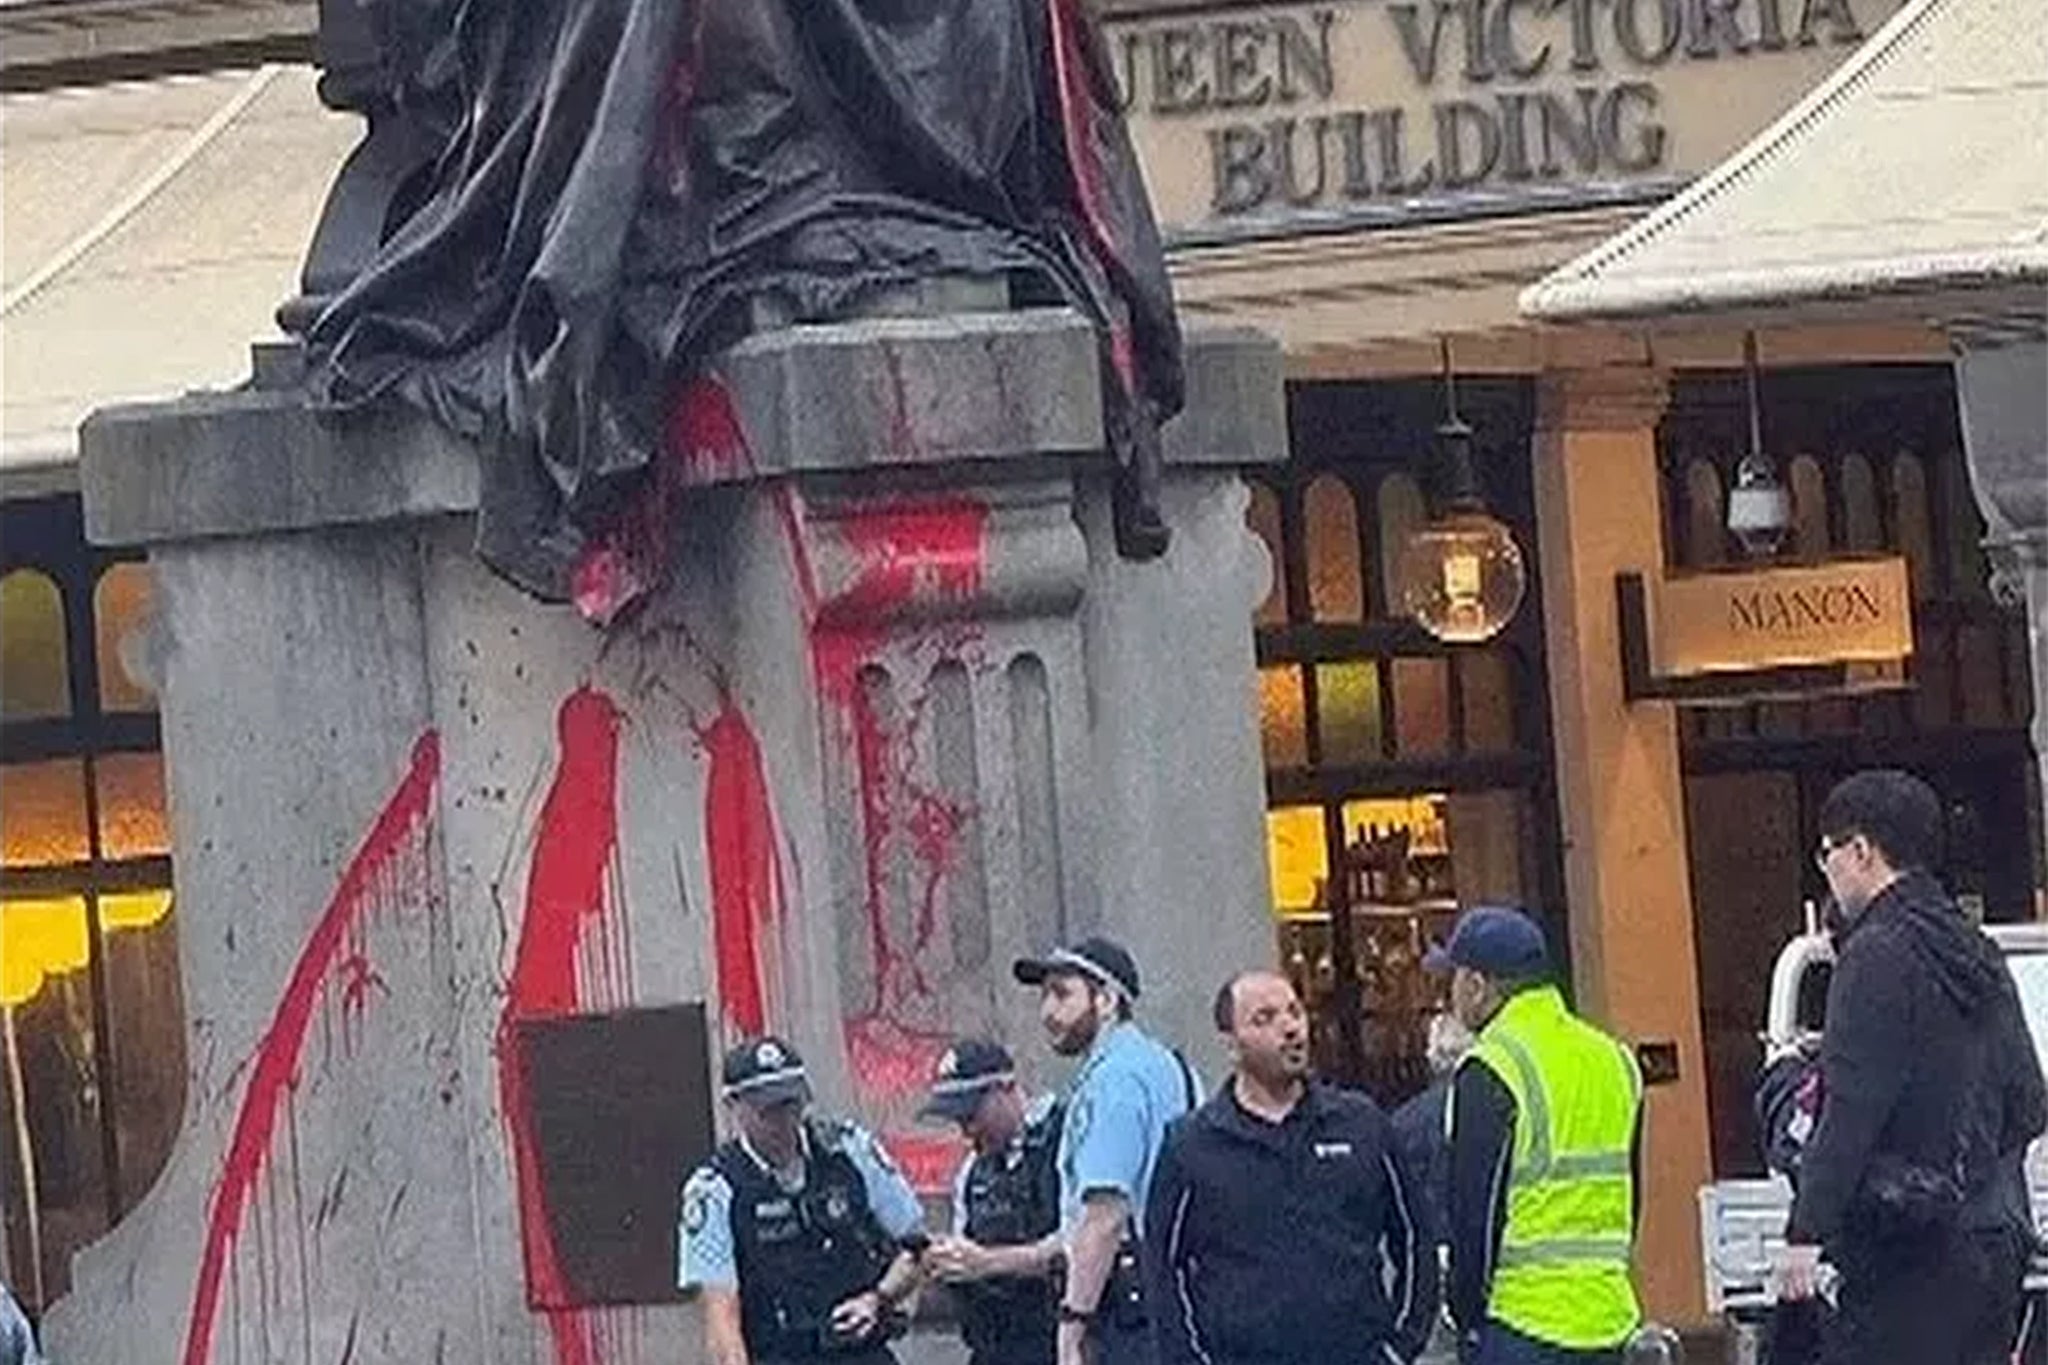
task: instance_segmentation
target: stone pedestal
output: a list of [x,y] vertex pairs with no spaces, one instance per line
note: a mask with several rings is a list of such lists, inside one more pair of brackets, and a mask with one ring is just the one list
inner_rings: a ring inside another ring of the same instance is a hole
[[1141,1015],[1215,1071],[1206,1000],[1227,970],[1271,959],[1250,613],[1267,576],[1234,466],[1284,457],[1279,352],[1243,334],[1193,339],[1190,411],[1167,430],[1169,555],[1150,565],[1119,561],[1112,546],[1096,340],[1073,314],[1048,310],[797,327],[752,338],[682,396],[675,425],[681,484],[674,580],[608,633],[502,585],[471,555],[476,455],[434,426],[399,415],[338,431],[316,424],[287,386],[97,413],[84,432],[87,519],[99,542],[148,545],[158,576],[157,638],[193,1068],[184,1130],[160,1183],[122,1225],[84,1255],[48,1335],[66,1365],[169,1359],[630,1362],[698,1356],[691,1308],[571,1306],[538,1203],[516,1035],[528,1022],[704,1001],[717,1041],[764,1025],[788,1034],[809,1057],[824,1107],[860,1114],[929,1186],[956,1156],[943,1135],[911,1121],[925,1074],[951,1032],[992,1031],[1017,1047],[1034,1082],[1058,1081],[1011,957],[1095,929],[1125,938],[1146,975]]

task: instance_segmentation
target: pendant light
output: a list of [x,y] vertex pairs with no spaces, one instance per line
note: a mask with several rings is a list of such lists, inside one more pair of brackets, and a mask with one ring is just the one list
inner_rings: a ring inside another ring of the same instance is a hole
[[1438,483],[1435,516],[1411,534],[1402,550],[1397,571],[1400,607],[1436,639],[1453,644],[1478,644],[1494,638],[1511,622],[1526,593],[1526,571],[1522,554],[1509,528],[1490,514],[1479,486],[1472,450],[1474,432],[1459,414],[1450,342],[1441,340],[1444,417],[1435,430],[1434,453]]
[[1745,333],[1744,350],[1749,437],[1749,450],[1738,463],[1726,507],[1726,526],[1746,555],[1756,560],[1775,556],[1782,548],[1790,532],[1792,521],[1790,496],[1771,457],[1765,452],[1761,429],[1760,374],[1756,333],[1752,330]]

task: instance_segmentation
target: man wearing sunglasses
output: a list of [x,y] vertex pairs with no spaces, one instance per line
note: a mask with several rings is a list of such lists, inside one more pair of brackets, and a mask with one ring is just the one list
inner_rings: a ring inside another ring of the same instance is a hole
[[2008,1360],[2017,1333],[2029,1220],[2019,1164],[2027,1144],[2048,1126],[2048,1100],[2012,980],[1995,946],[1966,920],[1931,872],[1941,859],[1942,806],[1927,784],[1902,772],[1873,769],[1837,785],[1823,805],[1817,858],[1842,917],[1821,1052],[1824,1098],[1818,1127],[1806,1151],[1778,1275],[1781,1297],[1797,1302],[1817,1293],[1822,1255],[1840,1272],[1839,1310],[1827,1331],[1824,1358],[1830,1365],[1986,1365]]

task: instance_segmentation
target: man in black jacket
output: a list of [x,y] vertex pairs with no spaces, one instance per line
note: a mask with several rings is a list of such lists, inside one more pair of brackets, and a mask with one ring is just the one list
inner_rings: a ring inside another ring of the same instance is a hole
[[1822,1254],[1841,1274],[1840,1309],[1829,1331],[1825,1358],[1833,1365],[1985,1365],[2008,1360],[2019,1325],[2020,1289],[2027,1251],[2027,1211],[2019,1163],[2027,1143],[2048,1127],[2048,1097],[2009,972],[1994,945],[1968,923],[1928,870],[1939,858],[1942,810],[1932,790],[1906,773],[1881,770],[1859,773],[1837,786],[1823,805],[1818,860],[1844,916],[1822,1044],[1824,1095],[1820,1123],[1805,1154],[1779,1275],[1782,1296],[1796,1300],[1816,1293]]
[[1437,1307],[1437,1271],[1385,1118],[1371,1100],[1309,1079],[1307,1018],[1292,985],[1277,973],[1242,973],[1219,990],[1214,1015],[1234,1059],[1233,1077],[1213,1100],[1174,1124],[1154,1171],[1144,1244],[1161,1365],[1405,1365],[1422,1349]]

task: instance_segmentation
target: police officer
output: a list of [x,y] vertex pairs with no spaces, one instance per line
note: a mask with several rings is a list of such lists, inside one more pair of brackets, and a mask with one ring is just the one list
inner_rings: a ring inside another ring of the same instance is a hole
[[961,1306],[962,1334],[974,1365],[1051,1365],[1055,1351],[1057,1288],[1055,1277],[1060,1261],[1057,1150],[1062,1109],[1050,1095],[1028,1100],[1018,1084],[1011,1054],[994,1042],[972,1039],[958,1042],[941,1056],[924,1114],[957,1123],[974,1150],[961,1167],[954,1188],[951,1234],[937,1238],[923,1259],[925,1272],[953,1286]]
[[887,1341],[902,1323],[900,1306],[917,1284],[916,1257],[926,1245],[916,1195],[872,1136],[852,1123],[806,1116],[811,1091],[803,1061],[786,1042],[767,1036],[742,1042],[725,1057],[722,1090],[737,1134],[691,1175],[683,1191],[679,1284],[704,1294],[707,1351],[714,1365],[803,1365],[830,1359],[836,1365],[893,1365]]
[[1425,965],[1451,975],[1451,1009],[1478,1039],[1453,1076],[1449,1119],[1451,1306],[1467,1365],[1618,1365],[1641,1317],[1630,1273],[1640,1189],[1641,1076],[1631,1049],[1571,1014],[1553,981],[1542,934],[1532,920],[1516,910],[1480,906],[1462,916],[1445,946],[1431,950]]
[[1201,1103],[1200,1088],[1184,1060],[1132,1022],[1140,983],[1136,964],[1120,945],[1094,936],[1013,965],[1017,981],[1041,989],[1040,1018],[1056,1053],[1084,1058],[1068,1096],[1059,1145],[1061,1228],[1067,1267],[1058,1315],[1057,1354],[1058,1365],[1084,1365],[1092,1345],[1095,1365],[1150,1365],[1155,1360],[1139,1255],[1149,1185],[1168,1124]]

